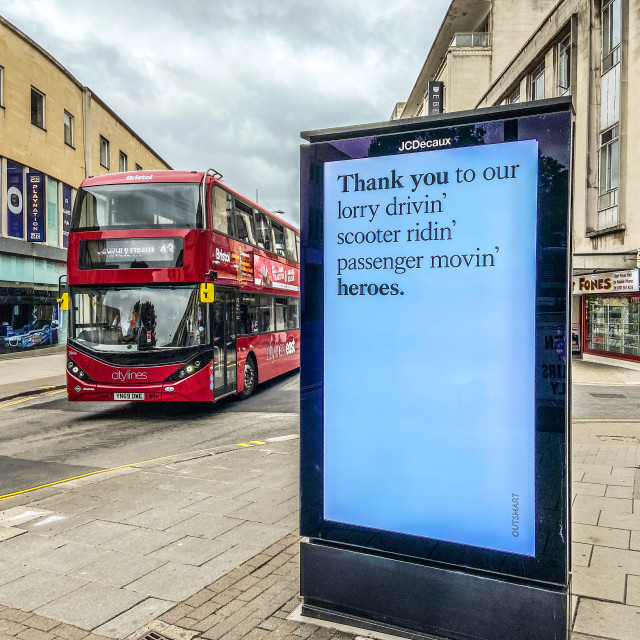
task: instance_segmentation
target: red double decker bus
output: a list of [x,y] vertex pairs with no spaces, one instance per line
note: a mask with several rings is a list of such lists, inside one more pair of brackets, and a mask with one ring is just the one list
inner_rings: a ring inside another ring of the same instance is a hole
[[225,186],[218,172],[143,171],[105,175],[86,179],[78,190],[68,245],[68,276],[69,328],[67,374],[67,392],[70,401],[213,401],[234,393],[247,398],[259,383],[299,367],[299,233],[292,226]]

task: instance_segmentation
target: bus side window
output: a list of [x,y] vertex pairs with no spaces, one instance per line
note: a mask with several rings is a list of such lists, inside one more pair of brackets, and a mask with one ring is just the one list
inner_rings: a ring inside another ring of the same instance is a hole
[[255,244],[255,238],[253,214],[252,209],[240,201],[236,199],[235,202],[236,227],[237,231],[237,239],[243,242],[251,244]]
[[272,251],[271,232],[268,219],[265,214],[258,210],[254,210],[256,226],[255,230],[256,232],[256,245],[260,248],[270,252]]
[[295,232],[291,229],[285,226],[284,230],[285,234],[285,257],[290,260],[294,261],[298,261],[296,249]]
[[287,309],[287,298],[275,298],[275,331],[282,331],[286,330],[286,322],[285,318]]
[[218,187],[214,187],[211,191],[211,201],[212,229],[233,237],[234,235],[232,199],[226,192]]
[[295,298],[289,298],[286,311],[286,330],[299,329],[299,299]]
[[238,324],[238,333],[248,335],[258,333],[259,327],[259,313],[258,296],[251,294],[243,294],[240,304],[240,316]]
[[274,320],[273,297],[271,296],[263,295],[259,297],[259,332],[269,332],[274,331]]
[[272,221],[272,227],[274,234],[275,248],[275,252],[280,256],[285,257],[285,234],[283,225]]

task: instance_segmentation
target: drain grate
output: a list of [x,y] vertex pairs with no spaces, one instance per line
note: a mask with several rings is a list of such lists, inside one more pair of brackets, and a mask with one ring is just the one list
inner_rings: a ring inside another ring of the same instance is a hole
[[622,394],[612,393],[590,393],[589,395],[593,397],[600,398],[606,398],[613,399],[617,398],[624,399],[628,396],[626,396]]
[[172,640],[172,639],[165,635],[159,633],[155,631],[150,631],[147,633],[138,640]]

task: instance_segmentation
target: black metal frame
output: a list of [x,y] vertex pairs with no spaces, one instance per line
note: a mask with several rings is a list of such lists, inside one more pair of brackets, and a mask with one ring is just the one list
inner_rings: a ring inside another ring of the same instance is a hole
[[[388,560],[416,562],[434,569],[470,572],[486,579],[512,580],[514,584],[537,585],[565,595],[568,585],[570,527],[569,506],[570,345],[568,328],[570,297],[570,209],[572,141],[572,105],[570,97],[428,117],[301,133],[312,144],[301,147],[302,298],[301,351],[301,534],[312,538],[311,545],[373,556]],[[401,142],[418,137],[423,140],[452,138],[451,148],[537,138],[539,146],[539,161],[536,302],[536,556],[532,558],[499,551],[327,521],[323,520],[323,321],[323,202],[322,165],[331,161],[397,154]],[[565,394],[551,397],[543,368],[549,362],[563,362]]]

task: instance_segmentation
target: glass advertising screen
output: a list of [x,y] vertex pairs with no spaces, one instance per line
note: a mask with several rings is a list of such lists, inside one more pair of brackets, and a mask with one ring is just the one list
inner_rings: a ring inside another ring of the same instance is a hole
[[328,520],[535,556],[535,400],[534,396],[536,229],[538,165],[538,142],[528,141],[326,163],[324,170],[325,231],[324,292],[324,517]]
[[456,114],[311,133],[301,155],[302,298],[301,427],[301,534],[315,540],[558,585],[567,582],[569,388],[567,350],[571,133],[570,102],[562,101],[543,107],[532,105],[496,108],[462,116]]

